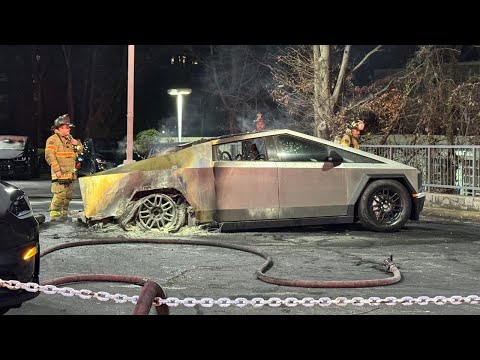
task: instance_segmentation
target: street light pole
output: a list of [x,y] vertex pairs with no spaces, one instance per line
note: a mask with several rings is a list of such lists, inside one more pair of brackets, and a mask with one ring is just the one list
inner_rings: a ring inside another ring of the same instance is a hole
[[178,138],[178,142],[181,142],[182,136],[182,121],[183,99],[183,95],[187,95],[191,93],[192,89],[183,88],[179,88],[181,89],[170,89],[168,90],[168,94],[173,96],[177,96],[177,120]]
[[134,63],[135,45],[128,45],[128,79],[127,102],[127,139],[126,160],[124,160],[124,164],[134,162],[133,157],[133,125],[134,93]]

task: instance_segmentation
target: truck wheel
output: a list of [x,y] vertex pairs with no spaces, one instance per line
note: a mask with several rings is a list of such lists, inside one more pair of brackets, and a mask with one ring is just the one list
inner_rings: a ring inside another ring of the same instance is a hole
[[361,196],[358,205],[358,217],[361,224],[366,228],[373,231],[386,232],[392,232],[400,230],[409,219],[412,208],[410,194],[400,182],[390,179],[377,180],[369,184]]

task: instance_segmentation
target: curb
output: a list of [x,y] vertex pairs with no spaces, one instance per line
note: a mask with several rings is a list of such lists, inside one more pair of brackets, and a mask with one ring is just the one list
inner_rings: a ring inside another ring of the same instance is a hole
[[440,208],[436,208],[424,207],[421,213],[421,216],[429,216],[438,217],[446,220],[467,221],[475,222],[480,223],[480,212],[474,211],[467,211],[455,210]]

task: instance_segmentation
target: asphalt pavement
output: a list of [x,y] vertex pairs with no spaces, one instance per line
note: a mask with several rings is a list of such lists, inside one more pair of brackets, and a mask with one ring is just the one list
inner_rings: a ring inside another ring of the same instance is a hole
[[[401,231],[394,233],[378,233],[366,231],[356,224],[345,226],[326,226],[232,233],[207,232],[201,229],[183,229],[174,235],[158,231],[146,232],[135,230],[127,232],[116,226],[88,227],[78,222],[53,224],[48,221],[49,181],[13,182],[29,193],[35,213],[46,215],[46,222],[40,225],[41,246],[43,251],[58,245],[82,240],[89,242],[91,246],[74,247],[53,252],[41,258],[41,281],[75,274],[110,274],[136,276],[153,279],[163,288],[167,296],[180,299],[193,298],[229,299],[312,298],[351,298],[425,296],[460,296],[479,295],[480,266],[478,261],[480,221],[470,214],[441,212],[437,207],[432,214],[426,208],[418,222],[409,222]],[[205,307],[198,304],[191,306],[180,305],[170,308],[170,315],[381,315],[405,314],[425,315],[480,314],[480,304],[412,305],[408,306],[397,303],[393,305],[303,306],[219,306]],[[112,300],[104,301],[43,293],[18,309],[9,310],[8,315],[132,315],[134,306],[131,302],[116,303]],[[386,272],[382,262],[391,256],[403,276],[399,282],[391,285],[361,288],[319,288],[276,285],[259,280],[255,274],[266,260],[250,253],[214,246],[200,246],[194,241],[206,241],[237,246],[244,246],[271,257],[275,265],[265,273],[276,278],[311,281],[324,280],[362,280],[388,278],[393,275]],[[74,288],[132,296],[140,294],[140,288],[136,285],[107,282],[82,282],[62,285]],[[96,240],[105,238],[122,239],[151,238],[181,240],[186,244],[142,244],[138,243],[93,245]],[[72,203],[72,210],[81,210],[82,204],[78,197]]]

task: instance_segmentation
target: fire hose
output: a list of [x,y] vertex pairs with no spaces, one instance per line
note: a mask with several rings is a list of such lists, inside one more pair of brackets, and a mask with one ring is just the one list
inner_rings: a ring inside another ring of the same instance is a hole
[[[262,257],[266,261],[256,271],[256,277],[261,281],[277,285],[297,287],[320,288],[349,288],[372,287],[390,285],[396,283],[401,280],[401,273],[393,263],[392,257],[385,260],[383,264],[388,272],[393,273],[393,277],[376,279],[360,280],[298,280],[272,277],[265,274],[274,264],[272,257],[256,250],[243,246],[231,244],[225,244],[214,241],[198,240],[168,239],[136,238],[124,239],[126,238],[104,238],[100,239],[85,240],[59,244],[51,247],[41,252],[41,257],[58,250],[74,247],[92,245],[118,244],[127,243],[171,244],[205,246],[217,247],[242,251]],[[76,275],[48,280],[41,283],[43,285],[54,285],[84,281],[96,281],[119,282],[131,283],[137,285],[142,286],[141,294],[134,310],[134,314],[139,315],[147,315],[156,296],[166,298],[165,293],[161,287],[151,279],[144,279],[139,277],[120,275],[96,274],[86,274],[82,275]],[[157,314],[168,315],[168,306],[164,304],[157,307]]]

